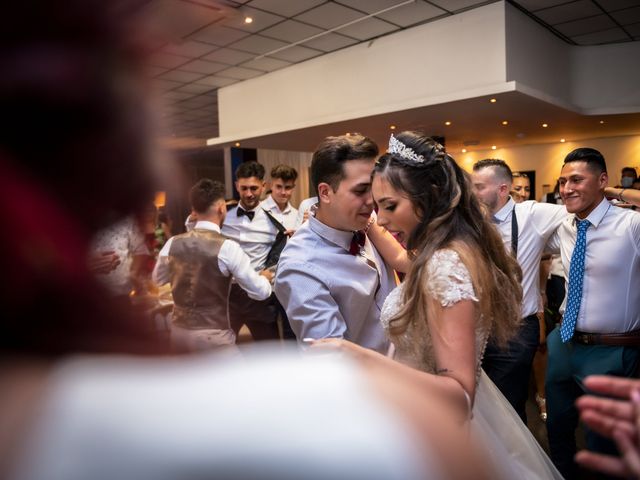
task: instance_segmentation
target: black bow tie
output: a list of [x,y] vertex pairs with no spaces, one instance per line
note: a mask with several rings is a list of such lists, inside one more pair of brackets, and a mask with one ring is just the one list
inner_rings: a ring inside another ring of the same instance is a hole
[[237,207],[237,216],[239,217],[243,216],[243,215],[248,217],[250,221],[252,221],[254,217],[255,213],[254,211],[247,211],[240,207]]

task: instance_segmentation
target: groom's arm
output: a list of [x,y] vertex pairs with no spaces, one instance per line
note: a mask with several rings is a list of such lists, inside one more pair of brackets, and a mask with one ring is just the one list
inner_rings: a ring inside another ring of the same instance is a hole
[[291,326],[299,342],[306,338],[318,339],[323,338],[343,338],[346,330],[346,323],[335,300],[332,296],[328,285],[321,279],[321,272],[317,272],[313,265],[303,262],[287,262],[278,266],[274,290],[277,297],[286,312]]

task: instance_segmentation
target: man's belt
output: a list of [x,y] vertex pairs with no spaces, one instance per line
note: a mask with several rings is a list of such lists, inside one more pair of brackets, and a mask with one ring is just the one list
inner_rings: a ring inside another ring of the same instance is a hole
[[573,340],[580,344],[589,345],[600,345],[621,346],[640,347],[640,329],[621,333],[609,333],[605,334],[601,333],[592,333],[577,331],[574,332]]

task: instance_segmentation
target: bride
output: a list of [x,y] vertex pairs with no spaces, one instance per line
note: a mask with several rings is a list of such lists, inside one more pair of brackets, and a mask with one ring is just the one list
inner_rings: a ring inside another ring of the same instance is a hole
[[526,478],[562,478],[540,446],[502,395],[480,367],[485,346],[490,333],[498,342],[505,343],[515,331],[519,322],[521,293],[518,265],[506,252],[495,228],[488,222],[471,190],[467,176],[441,146],[428,137],[418,132],[404,132],[391,137],[388,152],[379,159],[373,172],[372,191],[378,210],[378,225],[384,227],[407,246],[407,254],[401,257],[382,241],[379,248],[386,259],[396,257],[394,268],[408,272],[404,282],[388,296],[381,313],[381,321],[395,347],[394,360],[342,340],[326,339],[315,341],[314,348],[336,348],[351,352],[372,368],[397,376],[412,376],[426,388],[438,393],[444,400],[458,406],[461,416],[469,423],[473,439],[484,447],[490,465],[501,479]]

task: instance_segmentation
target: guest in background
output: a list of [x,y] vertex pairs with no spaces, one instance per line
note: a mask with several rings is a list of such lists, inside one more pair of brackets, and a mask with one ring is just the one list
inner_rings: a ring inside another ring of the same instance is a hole
[[[576,452],[575,433],[578,417],[574,401],[585,392],[583,382],[585,377],[596,374],[604,374],[626,377],[635,376],[640,358],[640,238],[640,215],[627,209],[617,208],[606,201],[605,194],[608,178],[605,160],[601,153],[591,148],[577,148],[566,156],[560,177],[560,192],[570,215],[560,225],[553,242],[560,247],[565,276],[567,280],[567,292],[561,325],[549,334],[547,342],[549,356],[546,385],[548,419],[547,426],[551,456],[559,470],[569,480],[580,476],[573,458]],[[613,443],[588,429],[586,436],[588,450],[612,455],[616,451]]]
[[531,190],[530,179],[526,174],[518,172],[513,172],[512,190],[519,196],[519,200],[513,199],[518,203],[522,201],[526,201],[530,199],[531,194]]
[[261,202],[261,207],[270,213],[278,222],[284,226],[288,235],[292,235],[297,226],[297,222],[298,210],[292,207],[290,200],[291,196],[296,185],[298,174],[294,168],[287,165],[278,165],[271,170],[271,192],[266,199]]
[[635,168],[633,167],[627,166],[622,168],[621,175],[620,184],[615,186],[618,188],[632,188],[633,183],[638,179],[638,176]]
[[267,299],[271,294],[270,281],[272,274],[265,269],[259,274],[251,268],[249,258],[235,241],[224,238],[220,233],[220,227],[223,223],[227,213],[224,197],[224,184],[207,179],[202,179],[190,190],[190,201],[198,219],[194,229],[189,232],[170,238],[161,251],[153,275],[154,281],[160,285],[171,282],[174,305],[171,335],[179,342],[185,341],[193,350],[235,344],[236,336],[230,325],[229,308],[229,295],[232,277],[251,299],[259,301]]
[[[258,273],[265,268],[269,254],[277,238],[279,231],[259,203],[265,188],[265,170],[263,165],[254,161],[241,163],[235,173],[236,178],[235,187],[240,197],[237,207],[230,210],[221,229],[221,233],[226,237],[236,241],[248,256],[252,267]],[[277,307],[272,299],[259,301],[251,298],[238,284],[234,283],[231,288],[230,301],[230,316],[232,328],[237,335],[243,324],[247,326],[254,340],[273,340],[279,338],[277,319]]]

